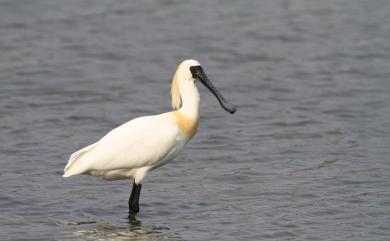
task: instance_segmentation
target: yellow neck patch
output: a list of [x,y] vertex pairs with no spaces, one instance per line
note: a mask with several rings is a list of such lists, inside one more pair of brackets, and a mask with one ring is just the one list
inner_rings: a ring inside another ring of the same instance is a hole
[[177,70],[173,78],[171,88],[172,103],[172,107],[174,110],[178,110],[181,106],[181,100],[179,87],[178,80],[178,70]]
[[196,118],[191,118],[182,113],[178,111],[177,111],[172,112],[172,113],[180,130],[182,134],[186,135],[187,137],[191,137],[196,133],[198,125],[198,119]]

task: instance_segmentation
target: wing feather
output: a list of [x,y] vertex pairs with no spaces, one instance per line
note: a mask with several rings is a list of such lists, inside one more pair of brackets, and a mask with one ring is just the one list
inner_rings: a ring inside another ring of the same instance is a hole
[[165,114],[160,115],[141,117],[130,121],[118,127],[111,131],[96,143],[80,150],[72,155],[66,167],[64,177],[68,176],[75,175],[90,171],[100,171],[122,169],[129,169],[156,165],[162,158],[166,156],[175,145],[177,136],[179,134],[179,130],[170,116]]

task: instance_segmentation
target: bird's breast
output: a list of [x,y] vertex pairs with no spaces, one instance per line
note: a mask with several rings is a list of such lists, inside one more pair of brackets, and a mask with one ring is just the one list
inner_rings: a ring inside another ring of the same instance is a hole
[[187,138],[190,138],[196,133],[198,125],[198,118],[193,118],[186,115],[185,114],[178,111],[173,111],[172,114],[181,133],[182,134]]

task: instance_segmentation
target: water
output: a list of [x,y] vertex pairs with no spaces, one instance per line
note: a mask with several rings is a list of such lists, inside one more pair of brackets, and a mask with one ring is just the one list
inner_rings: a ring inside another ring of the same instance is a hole
[[[1,0],[0,8],[0,240],[229,240],[388,240],[390,218],[390,80],[390,2],[385,0],[369,1],[344,0],[322,1],[297,0],[233,1],[166,1],[82,0],[61,1],[47,0],[25,1]],[[141,195],[141,211],[136,221],[127,221],[127,204],[131,181],[106,182],[93,177],[81,176],[63,179],[62,172],[70,153],[97,140],[112,128],[135,117],[170,111],[170,81],[178,62],[188,58],[195,58],[201,62],[206,72],[227,98],[239,108],[235,116],[223,111],[208,90],[201,85],[201,121],[198,133],[177,159],[147,176]]]

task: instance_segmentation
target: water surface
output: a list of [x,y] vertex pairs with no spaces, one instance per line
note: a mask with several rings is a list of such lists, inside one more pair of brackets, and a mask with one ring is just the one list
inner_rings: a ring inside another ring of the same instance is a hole
[[[62,1],[54,0],[18,1],[0,0],[0,240],[317,240],[385,240],[389,238],[390,208],[390,80],[390,1],[337,0],[325,1],[294,0],[236,1],[165,1],[81,0]],[[209,76],[231,102],[238,106],[238,112],[233,116],[222,110],[206,88],[199,86],[201,95],[201,121],[198,133],[183,152],[172,162],[148,175],[141,194],[141,211],[134,222],[127,220],[127,201],[131,186],[131,181],[106,182],[93,177],[82,176],[65,179],[61,177],[64,165],[72,152],[95,141],[116,126],[138,116],[170,111],[170,81],[178,63],[187,58],[199,59]]]

